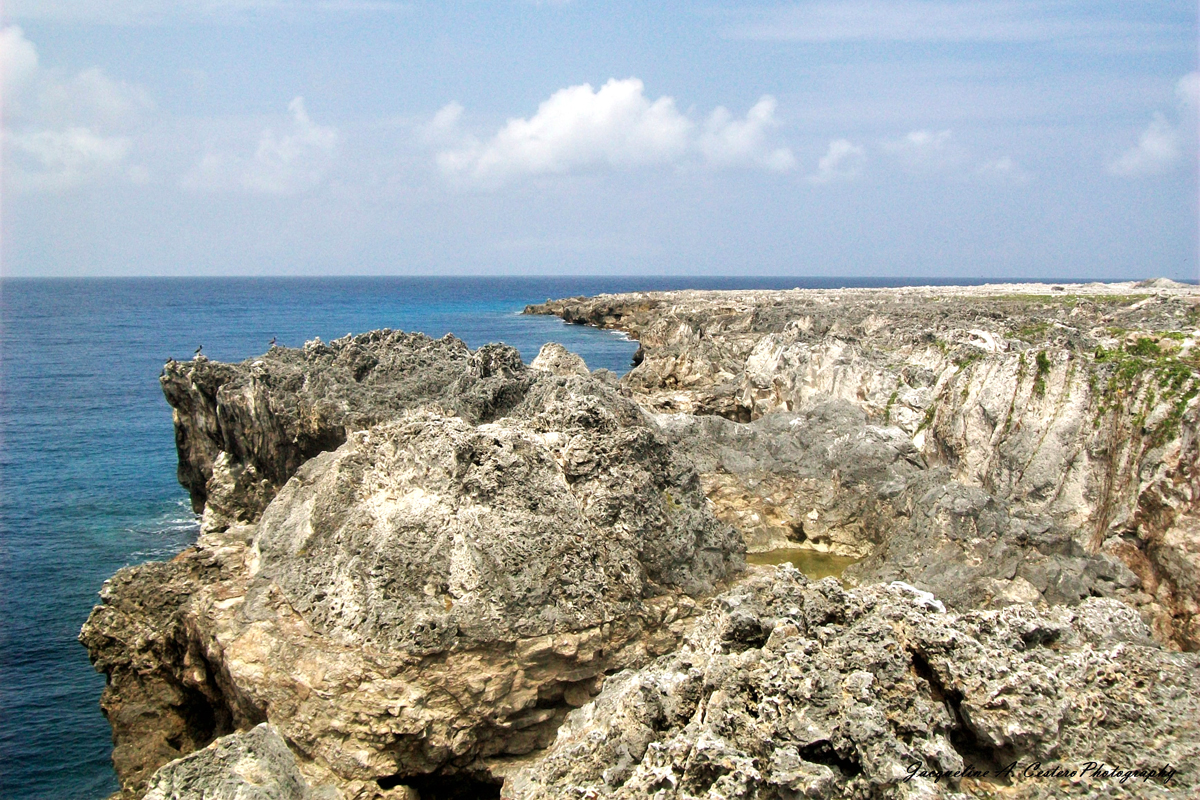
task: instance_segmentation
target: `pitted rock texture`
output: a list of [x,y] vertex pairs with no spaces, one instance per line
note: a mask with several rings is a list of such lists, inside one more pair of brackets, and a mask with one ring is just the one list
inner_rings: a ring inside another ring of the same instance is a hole
[[275,493],[307,459],[340,446],[350,431],[362,430],[419,406],[436,405],[475,423],[495,418],[519,403],[534,377],[514,348],[490,344],[474,352],[452,334],[437,340],[418,334],[382,330],[323,343],[317,338],[300,349],[273,347],[264,355],[236,364],[217,363],[200,356],[189,362],[168,361],[159,380],[174,414],[180,481],[189,491],[195,511],[206,511],[205,529],[220,529],[232,523],[253,522]]
[[[645,293],[562,300],[527,308],[528,313],[556,313],[568,321],[622,329],[641,342],[640,363],[621,382],[634,399],[651,411],[717,415],[745,423],[776,413],[805,414],[835,399],[864,411],[867,426],[897,430],[909,438],[924,465],[946,468],[949,479],[983,491],[1015,513],[1047,516],[1087,555],[1108,554],[1121,560],[1141,581],[1135,600],[1160,640],[1189,650],[1200,649],[1200,441],[1200,289],[1164,280],[1139,284],[1035,285],[774,291]],[[752,545],[793,539],[806,520],[795,516],[815,493],[839,484],[844,490],[824,497],[835,524],[822,533],[829,547],[846,552],[869,550],[882,535],[855,540],[861,485],[833,479],[824,485],[755,457],[743,472],[726,457],[720,470],[705,473],[706,486],[722,517],[740,525]],[[780,500],[790,493],[806,497],[795,509]]]
[[676,646],[696,605],[691,595],[710,593],[742,568],[742,542],[733,530],[710,515],[694,468],[673,454],[651,419],[610,387],[594,379],[539,374],[507,417],[477,424],[426,408],[351,434],[339,448],[306,461],[270,503],[257,524],[210,532],[172,562],[123,569],[107,585],[81,636],[98,668],[109,676],[102,704],[114,727],[117,772],[130,792],[142,791],[155,767],[220,735],[268,720],[287,739],[315,783],[336,782],[347,797],[373,798],[417,775],[488,772],[488,760],[522,755],[549,744],[566,711],[588,701],[607,673],[639,664]]
[[420,412],[354,435],[337,451],[310,460],[264,513],[256,543],[263,577],[281,587],[295,608],[318,630],[351,641],[370,641],[382,647],[425,653],[466,645],[594,627],[636,611],[643,599],[676,587],[693,594],[708,593],[737,566],[738,541],[732,530],[709,516],[695,471],[676,460],[648,422],[627,424],[640,416],[635,405],[611,392],[603,400],[572,392],[568,381],[558,379],[565,393],[537,413],[525,406],[514,416],[474,427],[458,418]]
[[[815,584],[786,566],[757,575],[717,598],[678,651],[644,668],[612,675],[594,702],[570,714],[548,754],[506,781],[503,796],[512,800],[563,798],[705,798],[709,800],[799,798],[1128,797],[1186,798],[1200,790],[1200,702],[1193,688],[1200,675],[1200,657],[1161,649],[1134,613],[1116,601],[1092,599],[1076,608],[1039,612],[1025,605],[998,611],[947,614],[931,596],[900,583],[845,592],[830,578]],[[1169,780],[1100,779],[1071,781],[1023,776],[1025,768],[1039,761],[1042,770],[1076,769],[1089,760],[1126,770],[1170,768],[1178,772]],[[987,777],[933,779],[928,774],[961,772],[967,767]],[[1013,761],[1021,764],[1014,779],[996,775]]]
[[530,363],[531,368],[544,370],[554,374],[564,376],[579,375],[586,376],[590,374],[585,361],[582,357],[569,351],[559,343],[550,342],[543,345],[534,361]]
[[865,411],[844,400],[821,400],[799,413],[771,413],[749,423],[735,423],[721,417],[677,414],[655,416],[676,450],[694,463],[719,516],[738,527],[753,553],[797,544],[860,558],[869,554],[880,541],[879,532],[886,528],[892,512],[890,496],[922,473],[926,464],[909,437],[897,428],[871,425]]
[[929,468],[909,438],[899,428],[871,425],[865,411],[842,399],[814,402],[802,413],[771,413],[749,423],[736,423],[716,416],[660,415],[656,417],[678,452],[690,458],[701,472],[701,480],[719,515],[742,531],[751,550],[801,546],[865,559],[847,569],[846,576],[860,583],[901,580],[926,588],[955,609],[998,607],[1018,602],[1076,604],[1091,596],[1116,597],[1142,607],[1139,578],[1113,555],[1088,552],[1063,522],[955,481],[946,467]]
[[334,787],[326,787],[313,791],[298,768],[294,756],[273,726],[263,723],[246,732],[229,735],[218,739],[204,749],[167,764],[154,773],[144,800],[337,800],[341,796]]
[[1089,552],[1069,527],[1049,516],[1000,499],[979,488],[952,481],[947,468],[935,468],[912,478],[908,483],[882,486],[886,498],[873,530],[885,532],[869,557],[847,568],[844,576],[861,584],[901,580],[933,592],[952,609],[995,608],[1017,603],[1075,605],[1091,597],[1117,598],[1136,608],[1153,621],[1162,610],[1146,600],[1140,580],[1122,561],[1107,553]]

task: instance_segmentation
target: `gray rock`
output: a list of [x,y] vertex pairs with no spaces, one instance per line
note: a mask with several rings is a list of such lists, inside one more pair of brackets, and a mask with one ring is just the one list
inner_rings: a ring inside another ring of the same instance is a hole
[[98,668],[109,676],[102,703],[115,732],[114,763],[125,787],[136,793],[157,766],[230,731],[269,720],[313,770],[342,786],[400,784],[419,775],[490,774],[489,759],[519,757],[549,744],[566,713],[594,696],[605,674],[639,664],[677,646],[695,609],[694,596],[711,593],[743,567],[741,537],[710,514],[694,467],[674,454],[651,419],[611,387],[590,377],[537,374],[507,416],[478,424],[428,407],[350,434],[342,446],[306,461],[273,498],[256,525],[206,531],[195,547],[168,563],[122,569],[110,582],[80,635]]
[[264,512],[256,545],[261,557],[261,578],[279,586],[297,611],[322,633],[420,653],[594,627],[638,611],[643,599],[673,588],[706,595],[739,564],[740,540],[707,513],[696,473],[676,458],[633,404],[588,379],[543,382],[513,416],[475,427],[459,418],[421,411],[352,435],[343,447],[307,462]]
[[341,796],[332,786],[313,792],[298,768],[294,756],[276,729],[265,722],[248,731],[221,737],[203,749],[162,766],[150,780],[144,800],[318,800],[336,800]]
[[[795,470],[776,455],[798,448],[767,429],[721,439],[719,455],[704,440],[688,448],[718,468],[701,467],[707,492],[723,518],[741,528],[751,549],[807,542],[848,555],[865,555],[894,533],[927,539],[956,531],[970,541],[968,525],[1000,516],[1050,520],[1055,536],[1068,535],[1075,543],[1025,573],[996,577],[991,589],[968,594],[1005,602],[1082,597],[1111,578],[1131,589],[1102,562],[1116,557],[1140,584],[1124,595],[1150,622],[1157,639],[1185,649],[1200,649],[1200,368],[1200,289],[1162,281],[1149,283],[769,291],[640,293],[560,300],[526,308],[527,313],[551,313],[571,322],[619,329],[640,341],[639,364],[621,380],[624,390],[651,412],[714,415],[747,424],[775,414],[810,414],[837,402],[859,408],[865,421],[855,424],[844,411],[829,434],[863,442],[840,458],[803,447]],[[888,449],[875,446],[871,427],[908,436],[921,464],[947,469],[945,480],[991,496],[964,525],[918,520],[899,506],[868,524],[871,507],[906,505],[903,475],[878,480]],[[990,555],[972,543],[924,557],[932,577],[940,560],[953,572],[964,555],[972,578],[989,578],[971,559]],[[918,565],[895,562],[890,566],[920,582]],[[702,439],[721,426],[693,424],[690,433]],[[1000,535],[1006,547],[1025,548],[1012,536]],[[825,478],[810,477],[822,462],[830,468]],[[747,453],[740,461],[728,451]]]
[[[771,568],[718,597],[679,650],[644,668],[613,675],[593,703],[570,713],[546,756],[508,779],[502,796],[515,800],[569,797],[614,798],[945,798],[971,796],[1191,797],[1200,787],[1200,700],[1192,689],[1200,675],[1200,657],[1147,644],[1149,631],[1115,601],[1092,600],[1073,610],[1036,611],[1026,606],[962,614],[942,613],[919,592],[899,583],[845,592],[831,578],[814,584],[789,567]],[[1090,778],[1069,782],[1024,775],[1035,762],[1043,772],[1080,769],[1089,760],[1126,770],[1171,768],[1179,774],[1151,781]],[[1100,632],[1095,624],[1108,613],[1122,620],[1112,631]],[[1014,778],[998,774],[1013,761],[1019,764]],[[935,776],[973,769],[979,777]]]
[[559,376],[588,375],[589,371],[583,358],[576,354],[569,351],[560,344],[553,342],[547,342],[541,349],[530,366],[535,369],[545,370]]
[[492,344],[473,352],[451,334],[436,341],[420,334],[381,330],[324,343],[313,339],[301,349],[273,347],[263,355],[237,364],[223,364],[200,357],[190,362],[167,362],[160,381],[168,403],[173,407],[181,484],[189,490],[195,511],[206,510],[205,529],[219,530],[231,524],[253,522],[281,485],[309,458],[340,446],[350,431],[361,430],[420,406],[438,406],[475,423],[492,419],[516,405],[538,373],[528,371],[514,348]]

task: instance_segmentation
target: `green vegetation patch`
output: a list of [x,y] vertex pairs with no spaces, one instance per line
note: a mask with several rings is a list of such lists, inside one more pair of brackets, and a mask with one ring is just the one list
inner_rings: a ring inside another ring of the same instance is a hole
[[1166,353],[1160,345],[1152,339],[1144,337],[1115,349],[1097,348],[1094,355],[1095,363],[1104,370],[1107,377],[1102,388],[1098,376],[1094,376],[1089,382],[1098,398],[1098,412],[1095,422],[1098,426],[1102,417],[1126,407],[1126,403],[1139,403],[1136,412],[1132,408],[1134,422],[1142,429],[1156,402],[1170,403],[1170,409],[1165,418],[1151,431],[1145,431],[1147,446],[1152,447],[1162,445],[1177,435],[1188,404],[1200,391],[1200,365],[1193,360],[1183,360],[1173,353]]
[[1046,306],[1074,307],[1081,303],[1110,306],[1130,304],[1143,300],[1152,295],[1146,294],[1080,295],[1074,294],[1033,294],[1013,293],[994,295],[978,295],[962,298],[977,302],[995,302],[1036,304]]
[[1040,397],[1044,396],[1046,387],[1045,378],[1051,369],[1051,364],[1045,351],[1039,351],[1036,356],[1035,360],[1036,368],[1033,386],[1033,392]]
[[1032,344],[1042,341],[1046,338],[1051,326],[1050,322],[1044,321],[1027,324],[1017,329],[1013,335],[1013,337]]
[[887,401],[884,413],[884,424],[886,425],[890,424],[890,416],[892,408],[898,397],[898,390],[892,392]]

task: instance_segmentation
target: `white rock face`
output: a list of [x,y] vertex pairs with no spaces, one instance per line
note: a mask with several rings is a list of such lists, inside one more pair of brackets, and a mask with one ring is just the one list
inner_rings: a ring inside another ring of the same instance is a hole
[[314,792],[298,769],[294,756],[275,728],[264,723],[244,732],[222,737],[203,749],[166,764],[155,773],[144,796],[145,800],[338,800],[342,795],[333,787],[324,787]]
[[[983,491],[1007,514],[1042,516],[1071,535],[1070,556],[1110,556],[1120,559],[1141,585],[1124,596],[1144,613],[1160,640],[1188,649],[1200,649],[1197,521],[1200,517],[1200,366],[1192,354],[1200,312],[1200,289],[1170,282],[1141,283],[777,291],[642,293],[556,301],[526,310],[626,331],[641,342],[642,361],[621,383],[641,405],[657,412],[718,415],[744,424],[776,414],[812,416],[831,401],[857,406],[866,416],[865,424],[898,429],[910,438],[925,468],[946,470],[944,480]],[[767,465],[757,455],[740,466],[730,457],[702,477],[719,514],[739,527],[752,548],[794,540],[814,504],[836,524],[811,531],[845,555],[871,551],[910,515],[900,504],[921,499],[884,488],[894,512],[874,520],[885,525],[879,536],[862,523],[865,491],[901,485],[894,476],[866,487],[831,470],[823,482],[808,472]],[[1058,578],[1014,573],[999,577],[992,598],[1023,598]],[[969,536],[945,550],[967,561],[980,556]],[[915,565],[894,561],[891,576],[917,580]],[[805,496],[804,503],[778,502],[789,494]]]

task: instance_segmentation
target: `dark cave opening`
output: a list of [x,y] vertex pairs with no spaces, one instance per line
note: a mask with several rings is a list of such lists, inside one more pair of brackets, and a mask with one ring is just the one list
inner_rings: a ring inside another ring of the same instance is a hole
[[501,796],[502,781],[498,781],[485,773],[458,773],[449,775],[434,774],[403,776],[397,775],[378,779],[377,782],[381,789],[390,789],[402,785],[406,785],[417,791],[422,800],[492,800]]

